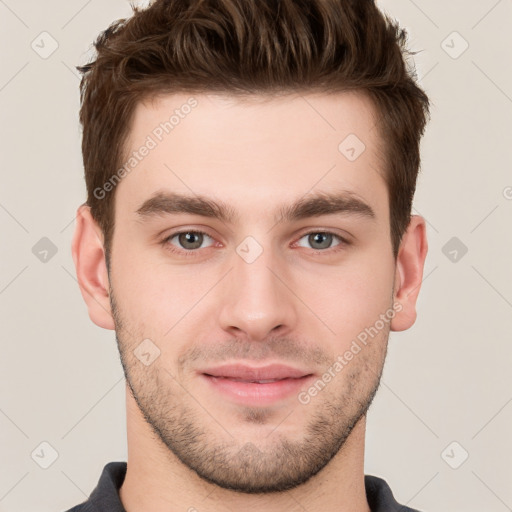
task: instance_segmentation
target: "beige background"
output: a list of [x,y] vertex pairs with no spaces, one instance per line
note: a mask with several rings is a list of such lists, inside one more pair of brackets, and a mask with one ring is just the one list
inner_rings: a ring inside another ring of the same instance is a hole
[[[510,65],[512,0],[451,1],[385,0],[379,4],[409,29],[412,49],[424,50],[415,57],[418,74],[433,103],[431,121],[423,145],[423,166],[414,209],[428,220],[429,251],[416,324],[409,331],[391,334],[389,354],[380,391],[369,413],[365,472],[386,478],[399,501],[426,512],[512,511],[512,342],[512,179],[511,164],[512,74]],[[0,360],[0,512],[57,512],[83,501],[94,487],[106,462],[127,459],[123,377],[113,332],[100,329],[90,321],[77,284],[70,249],[76,208],[85,198],[80,149],[78,75],[72,66],[86,62],[89,44],[112,20],[130,15],[128,0],[0,0],[0,97],[1,119],[0,260],[1,353]],[[57,252],[40,253],[49,243],[47,237]],[[53,449],[59,455],[52,464]]]

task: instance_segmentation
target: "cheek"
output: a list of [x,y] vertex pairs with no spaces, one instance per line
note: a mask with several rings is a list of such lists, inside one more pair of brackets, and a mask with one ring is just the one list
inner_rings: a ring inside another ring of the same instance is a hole
[[366,265],[332,268],[327,276],[323,279],[318,280],[318,276],[307,278],[304,282],[304,294],[307,290],[308,304],[343,341],[350,340],[366,328],[374,324],[381,314],[385,314],[392,305],[393,266],[380,264],[370,266]]
[[[129,236],[122,237],[120,231],[112,255],[112,282],[120,311],[133,330],[146,336],[158,338],[165,334],[189,312],[203,295],[217,282],[219,277],[225,270],[216,264],[201,266],[175,265],[166,263],[162,252],[156,257],[154,252],[134,247],[129,251],[123,249],[130,247],[124,240],[130,240]],[[380,314],[388,310],[391,304],[394,264],[391,253],[386,258],[384,245],[376,243],[354,252],[336,265],[306,264],[288,267],[282,274],[288,276],[290,285],[306,303],[336,334],[346,340],[356,335],[366,327],[373,324]]]
[[122,256],[113,257],[111,278],[117,303],[122,317],[131,328],[131,332],[140,334],[150,338],[159,339],[173,327],[194,305],[204,293],[205,283],[205,277],[194,271],[187,270],[183,267],[174,268],[161,262],[135,255],[126,258]]
[[159,315],[159,310],[164,307],[164,282],[158,272],[150,262],[146,261],[134,251],[126,252],[122,250],[123,245],[119,242],[112,254],[111,281],[119,311],[125,321],[132,326],[132,330],[142,324],[152,324]]

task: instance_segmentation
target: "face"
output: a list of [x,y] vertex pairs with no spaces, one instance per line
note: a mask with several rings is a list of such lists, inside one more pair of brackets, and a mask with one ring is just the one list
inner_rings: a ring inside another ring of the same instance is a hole
[[[110,297],[119,348],[127,381],[136,403],[161,441],[178,459],[204,479],[223,487],[247,493],[287,490],[307,481],[335,457],[359,420],[363,418],[380,382],[393,310],[395,267],[390,238],[388,197],[372,105],[356,92],[335,95],[296,95],[264,100],[258,96],[246,101],[214,95],[169,95],[137,107],[127,147],[129,156],[141,157],[115,188],[115,225],[110,266]],[[174,125],[164,125],[175,111]]]

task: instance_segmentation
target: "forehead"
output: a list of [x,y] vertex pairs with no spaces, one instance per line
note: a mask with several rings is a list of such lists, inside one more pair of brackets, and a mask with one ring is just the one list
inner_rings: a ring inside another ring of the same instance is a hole
[[374,107],[369,99],[361,93],[346,92],[334,94],[291,94],[277,97],[253,96],[243,98],[217,94],[172,94],[156,97],[137,105],[126,142],[123,163],[125,171],[115,193],[116,209],[135,212],[145,200],[163,189],[189,195],[214,196],[231,204],[235,210],[259,215],[272,202],[290,202],[310,192],[347,191],[373,204],[375,210],[385,212],[387,208],[387,193]]

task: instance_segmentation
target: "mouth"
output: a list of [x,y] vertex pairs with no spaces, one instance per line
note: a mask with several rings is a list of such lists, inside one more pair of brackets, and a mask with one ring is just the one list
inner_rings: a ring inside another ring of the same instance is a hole
[[234,365],[226,365],[214,368],[203,369],[199,373],[202,379],[207,382],[211,389],[232,401],[249,405],[267,405],[274,402],[285,399],[297,394],[301,388],[308,384],[314,375],[310,372],[279,364],[275,364],[262,367],[254,367],[238,364]]
[[276,379],[254,380],[250,380],[231,377],[219,376],[215,376],[207,374],[205,374],[206,376],[211,377],[217,379],[228,379],[234,382],[256,383],[260,384],[264,384],[286,380],[287,378]]

